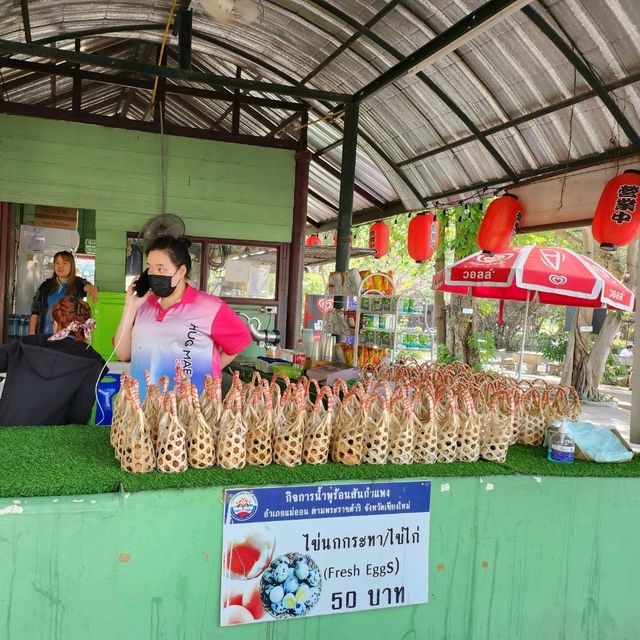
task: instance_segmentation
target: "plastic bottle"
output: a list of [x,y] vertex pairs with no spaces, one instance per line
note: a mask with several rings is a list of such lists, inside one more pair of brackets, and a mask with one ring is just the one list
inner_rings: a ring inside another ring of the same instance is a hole
[[27,336],[29,331],[29,323],[28,316],[24,315],[19,315],[19,328],[17,334],[19,336]]
[[304,368],[306,360],[306,355],[304,345],[302,338],[300,338],[297,343],[293,356],[293,361],[292,363],[294,367]]
[[10,314],[9,319],[8,332],[8,336],[10,340],[16,339],[17,331],[17,316],[14,314]]
[[556,431],[551,437],[549,441],[548,456],[549,461],[566,464],[574,462],[575,444],[567,430],[563,422]]

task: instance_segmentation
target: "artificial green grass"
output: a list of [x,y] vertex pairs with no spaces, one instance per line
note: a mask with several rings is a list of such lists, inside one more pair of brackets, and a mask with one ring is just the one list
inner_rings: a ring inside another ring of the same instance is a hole
[[121,470],[110,446],[108,428],[79,426],[0,428],[0,450],[2,457],[0,472],[0,497],[23,497],[92,494],[112,492],[222,486],[255,486],[310,483],[352,480],[380,480],[419,477],[452,477],[520,474],[538,476],[640,477],[640,458],[624,464],[600,464],[577,461],[572,465],[561,465],[548,462],[544,447],[511,446],[506,463],[500,464],[481,460],[475,463],[391,465],[370,465],[346,466],[333,463],[318,466],[306,465],[290,468],[273,465],[265,468],[247,467],[241,470],[229,471],[218,467],[202,470],[191,469],[180,474],[164,474],[157,472],[146,474],[129,474]]

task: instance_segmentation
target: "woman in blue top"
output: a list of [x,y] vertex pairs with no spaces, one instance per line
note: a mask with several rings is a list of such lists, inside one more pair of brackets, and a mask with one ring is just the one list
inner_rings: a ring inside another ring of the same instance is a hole
[[80,300],[88,296],[93,303],[97,302],[98,296],[98,288],[83,278],[76,276],[76,268],[74,256],[68,251],[60,251],[54,255],[54,274],[42,283],[35,295],[33,300],[29,328],[29,335],[44,334],[54,334],[51,311],[56,303],[65,296],[71,296]]

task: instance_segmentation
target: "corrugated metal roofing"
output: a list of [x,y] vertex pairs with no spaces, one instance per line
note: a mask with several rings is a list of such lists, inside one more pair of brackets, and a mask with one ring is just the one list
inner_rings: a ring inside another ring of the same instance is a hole
[[[410,209],[472,197],[513,182],[513,177],[528,178],[564,163],[630,151],[632,142],[584,77],[523,9],[518,9],[445,54],[391,83],[361,104],[354,204],[355,214],[401,204]],[[193,69],[233,77],[239,65],[243,78],[353,94],[476,10],[491,3],[483,0],[198,0],[180,2],[193,10]],[[71,50],[79,37],[82,51],[153,64],[171,4],[170,0],[137,1],[133,0],[29,0],[27,23],[18,0],[0,0],[0,39],[21,43],[33,41]],[[640,130],[640,22],[636,0],[533,0],[529,5],[604,85],[614,85],[608,92],[634,130]],[[339,197],[339,178],[330,167],[340,169],[342,118],[323,120],[336,106],[310,99],[308,146],[328,164],[312,161],[310,176],[309,218],[319,224],[335,219]],[[60,76],[54,84],[49,76],[4,67],[2,71],[0,93],[3,101],[70,110],[72,106],[72,78]],[[146,89],[83,82],[82,108],[94,113],[142,120],[149,111],[150,91]],[[168,122],[185,127],[231,131],[231,103],[197,96],[167,94],[165,113]],[[290,111],[254,106],[242,111],[240,133],[266,136],[290,116]],[[216,2],[233,7],[236,2],[254,3],[261,20],[248,25],[236,15],[223,23],[206,9]],[[177,36],[170,34],[168,66],[177,66]],[[251,91],[252,95],[281,100],[278,94]],[[295,122],[277,136],[297,135]],[[39,62],[43,58],[14,54],[13,58]],[[545,111],[514,126],[510,121]],[[115,71],[83,65],[83,69],[111,73]],[[211,89],[199,83],[182,82],[183,86]],[[476,134],[489,130],[485,142]]]

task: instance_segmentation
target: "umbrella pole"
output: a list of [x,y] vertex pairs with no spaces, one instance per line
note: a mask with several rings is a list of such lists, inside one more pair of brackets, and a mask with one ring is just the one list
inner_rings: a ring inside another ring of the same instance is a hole
[[519,362],[518,361],[517,379],[520,380],[521,379],[523,358],[524,352],[526,335],[527,331],[528,317],[530,300],[527,292],[527,296],[525,308],[525,315],[524,320],[523,333],[521,343]]

